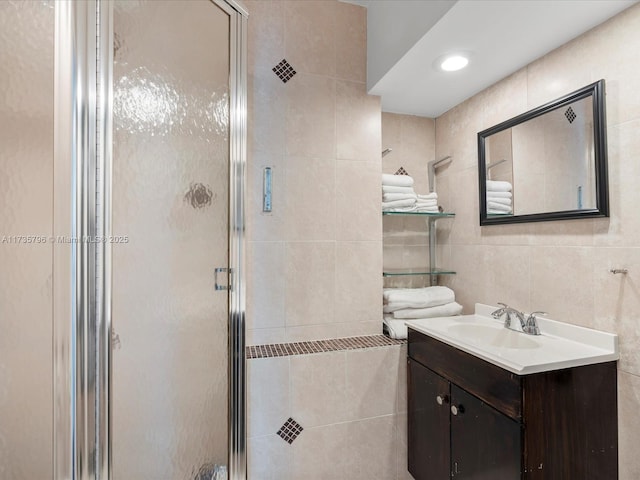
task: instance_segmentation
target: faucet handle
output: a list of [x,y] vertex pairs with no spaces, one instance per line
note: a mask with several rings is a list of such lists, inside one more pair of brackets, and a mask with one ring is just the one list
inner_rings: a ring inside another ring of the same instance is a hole
[[536,319],[536,315],[544,316],[548,315],[548,313],[543,311],[534,311],[529,314],[528,319],[534,320]]
[[503,307],[504,308],[508,308],[510,307],[506,304],[501,302],[497,302],[498,305]]

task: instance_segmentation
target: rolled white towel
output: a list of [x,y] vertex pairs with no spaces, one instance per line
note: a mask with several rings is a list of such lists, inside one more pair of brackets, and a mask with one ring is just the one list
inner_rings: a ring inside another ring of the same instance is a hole
[[382,208],[383,210],[392,208],[413,207],[415,206],[415,199],[405,199],[401,200],[397,200],[388,202],[382,202]]
[[417,195],[418,199],[427,200],[437,200],[438,197],[436,192],[432,192],[428,194],[419,194]]
[[382,174],[382,185],[391,186],[397,186],[412,187],[414,183],[413,177],[406,175],[402,175]]
[[512,185],[510,182],[502,181],[497,181],[487,180],[486,185],[487,191],[510,192],[512,191]]
[[433,286],[422,288],[410,288],[388,289],[383,290],[383,299],[387,313],[406,308],[424,308],[447,304],[455,301],[455,294],[450,288],[442,286]]
[[393,317],[396,319],[407,319],[430,318],[450,316],[458,315],[462,313],[463,307],[455,301],[447,304],[426,308],[413,308],[397,310],[393,312]]
[[504,205],[511,206],[512,204],[512,199],[508,198],[493,197],[488,195],[487,196],[487,202],[496,203],[498,203]]
[[396,320],[391,316],[383,316],[383,332],[393,339],[407,339],[408,333],[406,322],[403,320]]
[[415,194],[413,187],[392,186],[388,185],[382,185],[382,190],[383,194],[390,193],[406,193]]
[[512,198],[512,194],[511,192],[507,192],[489,191],[488,189],[487,193],[487,197],[491,196],[493,198]]
[[512,209],[513,208],[509,205],[502,205],[504,204],[489,201],[488,203],[487,201],[487,209],[504,213],[511,213]]
[[383,197],[383,202],[389,202],[399,200],[413,199],[414,201],[416,200],[416,196],[415,194],[407,193],[384,193],[382,199]]

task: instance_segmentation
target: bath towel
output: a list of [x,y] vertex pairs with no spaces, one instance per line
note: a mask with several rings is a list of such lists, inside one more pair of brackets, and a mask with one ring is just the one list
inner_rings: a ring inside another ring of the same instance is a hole
[[439,213],[440,211],[438,206],[437,205],[435,206],[416,206],[416,212],[425,213]]
[[406,207],[386,208],[383,208],[382,212],[414,212],[418,211],[415,205]]
[[402,175],[382,174],[382,185],[393,186],[397,186],[412,187],[414,183],[413,177],[406,175]]
[[504,213],[511,213],[512,209],[513,208],[509,205],[503,205],[503,204],[490,201],[488,201],[487,204],[487,208],[488,210],[492,210]]
[[432,286],[434,287],[416,288],[411,288],[383,289],[383,295],[384,311],[388,313],[405,308],[424,308],[447,304],[455,301],[455,294],[450,288],[442,286]]
[[504,198],[494,197],[487,195],[487,202],[494,203],[503,204],[501,205],[511,206],[512,204],[512,200],[508,198]]
[[510,182],[502,181],[495,181],[487,180],[486,185],[487,191],[512,192],[512,186]]
[[392,193],[404,193],[415,194],[413,187],[392,186],[388,185],[382,185],[382,190],[383,194]]
[[403,320],[396,320],[391,316],[384,316],[383,321],[383,332],[391,338],[396,339],[407,339],[408,333],[406,322]]
[[414,308],[397,310],[393,312],[393,317],[396,319],[409,319],[430,318],[452,316],[462,314],[463,306],[455,302],[452,302],[447,304],[428,308]]
[[430,200],[424,200],[418,199],[416,203],[416,205],[420,207],[421,206],[426,207],[433,206],[437,206],[437,201],[436,199]]
[[416,195],[414,194],[402,193],[385,193],[387,194],[383,194],[383,202],[390,202],[398,200],[402,200],[411,199],[415,201],[416,199]]
[[387,202],[382,202],[382,209],[384,210],[396,208],[409,207],[415,207],[415,200],[413,199],[405,199],[403,200],[398,200]]
[[423,200],[437,200],[438,197],[436,192],[432,192],[428,194],[419,194],[417,195],[418,199]]
[[512,194],[511,192],[507,192],[489,191],[488,189],[487,193],[487,197],[492,196],[490,197],[497,198],[512,198]]

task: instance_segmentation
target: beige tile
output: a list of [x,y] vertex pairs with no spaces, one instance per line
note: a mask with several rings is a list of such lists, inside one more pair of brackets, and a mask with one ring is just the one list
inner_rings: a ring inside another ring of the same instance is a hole
[[356,323],[376,320],[381,318],[382,273],[382,247],[381,242],[337,242],[336,246],[335,309],[335,321],[344,323],[351,322]]
[[350,460],[349,455],[347,433],[349,424],[338,424],[311,428],[306,428],[294,442],[291,447],[292,452],[291,477],[296,479],[313,480],[334,480],[350,478],[346,473],[346,466]]
[[[594,297],[594,327],[618,334],[620,354],[619,369],[640,376],[640,353],[638,346],[640,339],[640,326],[637,321],[640,316],[640,248],[600,248],[595,251],[593,262],[593,273],[594,283],[598,289],[597,293]],[[627,268],[629,272],[625,275],[618,274],[614,275],[609,271],[613,268]]]
[[379,320],[360,322],[352,322],[338,323],[335,325],[336,329],[336,338],[340,338],[358,336],[373,335],[382,333],[382,322],[380,318]]
[[516,116],[528,110],[527,103],[527,74],[526,69],[522,69],[488,88],[479,94],[481,100],[482,110],[482,123],[480,127],[483,130],[491,127]]
[[335,263],[336,255],[334,242],[293,242],[286,245],[285,270],[285,300],[286,326],[317,325],[334,323],[333,313],[335,301]]
[[285,327],[285,281],[282,274],[285,264],[285,242],[249,242],[247,250],[247,327],[254,329]]
[[366,83],[367,50],[367,10],[363,7],[337,1],[336,8],[336,74],[337,78]]
[[360,160],[379,165],[381,156],[381,114],[380,97],[366,94],[366,84],[338,80],[336,84],[336,124],[337,146],[337,159]]
[[594,297],[593,264],[594,249],[587,247],[531,247],[531,273],[530,277],[531,289],[531,309],[548,312],[551,318],[574,324],[590,327],[593,323],[594,311]]
[[619,480],[634,480],[640,477],[640,456],[638,456],[638,432],[640,432],[640,417],[637,413],[640,408],[640,377],[619,371],[618,378],[618,426],[619,430],[618,434],[619,442]]
[[402,119],[404,115],[385,112],[382,112],[381,117],[382,150],[389,148],[393,151],[386,156],[385,155],[383,162],[383,172],[392,174],[394,173],[393,166],[389,163],[394,157],[398,157],[398,149],[400,148],[401,144]]
[[491,305],[495,305],[499,302],[505,303],[521,311],[532,311],[530,299],[530,287],[531,269],[530,248],[526,246],[492,246],[485,249],[484,265],[486,271],[483,276],[486,290],[486,297]]
[[[533,234],[538,226],[534,223],[523,223],[521,224],[488,225],[480,227],[480,232],[483,244],[490,245],[530,245],[533,241]],[[549,228],[551,231],[550,235],[552,235],[553,229]]]
[[248,69],[250,73],[260,67],[272,68],[285,57],[284,40],[284,6],[282,1],[258,0],[249,0],[245,3],[250,15],[250,24],[247,41],[248,49]]
[[[282,241],[286,239],[285,225],[287,197],[285,160],[280,156],[262,152],[254,152],[249,156],[247,172],[247,190],[248,204],[246,209],[247,215],[247,238],[251,241]],[[271,168],[272,187],[272,212],[263,212],[264,172],[266,167]]]
[[336,335],[337,327],[333,322],[329,324],[298,326],[290,326],[286,328],[285,337],[287,342],[294,342],[316,340],[335,338],[338,336]]
[[594,229],[595,233],[594,244],[600,246],[636,246],[638,236],[640,236],[640,217],[637,213],[637,206],[640,202],[640,190],[637,183],[637,179],[640,175],[640,166],[636,159],[636,152],[640,151],[640,139],[636,132],[640,125],[640,120],[609,128],[608,133],[609,159],[609,186],[610,216],[608,220],[594,222]]
[[259,329],[247,328],[246,333],[246,341],[247,345],[261,345],[279,343],[285,343],[285,327],[273,328]]
[[397,466],[397,480],[414,480],[413,476],[408,471],[408,451],[407,414],[404,413],[396,415],[396,444]]
[[347,423],[347,445],[349,462],[347,466],[346,475],[339,478],[347,478],[351,480],[369,480],[374,478],[385,479],[394,479],[396,474],[396,450],[395,445],[396,441],[395,420],[395,415],[389,415],[353,422]]
[[248,480],[287,480],[290,478],[301,478],[294,476],[290,476],[291,446],[276,434],[267,436],[248,439],[248,457],[247,461],[248,475]]
[[268,358],[252,359],[247,361],[247,382],[248,400],[247,404],[248,426],[248,438],[275,434],[288,418],[290,414],[289,391],[289,356],[281,358]]
[[396,413],[406,413],[407,409],[407,345],[400,345],[400,360],[397,367],[397,376],[398,380],[397,385],[397,394]]
[[[300,156],[313,156],[329,158],[336,158],[336,81],[332,78],[299,73],[286,84],[287,100],[286,135],[286,151],[289,155]],[[308,2],[296,2],[302,4]]]
[[255,151],[268,152],[275,155],[282,155],[285,150],[285,139],[287,115],[287,87],[274,73],[270,68],[256,68],[248,77],[248,151]]
[[380,173],[379,164],[375,165],[368,164],[365,166],[362,162],[340,161],[336,163],[336,240],[380,241],[382,226]]
[[456,275],[446,276],[441,276],[448,286],[453,289],[456,295],[456,301],[464,306],[464,314],[473,313],[475,302],[485,303],[489,303],[490,296],[486,282],[484,280],[486,273],[486,247],[475,245],[452,245],[452,257],[451,268],[456,271]]
[[291,241],[327,241],[335,239],[336,219],[336,162],[332,159],[327,159],[303,157],[289,158],[286,170],[286,192],[283,199],[273,198],[273,209],[284,209],[286,229],[286,238]]
[[397,408],[398,372],[399,364],[403,363],[400,348],[395,346],[370,349],[355,350],[346,352],[346,397],[349,420],[358,420],[378,416],[394,414]]
[[539,245],[587,246],[591,246],[594,242],[594,221],[591,219],[587,219],[546,222],[541,222],[533,224],[532,234],[530,238],[532,244]]
[[452,185],[455,185],[455,189],[451,193],[451,207],[456,216],[452,223],[450,236],[452,244],[465,244],[480,243],[479,208],[477,167],[474,167],[452,174]]
[[336,24],[337,2],[330,2],[319,0],[291,1],[285,1],[285,45],[286,57],[297,72],[334,76],[336,71]]
[[312,427],[331,424],[344,421],[347,413],[346,394],[346,356],[344,352],[325,353],[295,356],[290,357],[291,373],[291,416],[306,429]]

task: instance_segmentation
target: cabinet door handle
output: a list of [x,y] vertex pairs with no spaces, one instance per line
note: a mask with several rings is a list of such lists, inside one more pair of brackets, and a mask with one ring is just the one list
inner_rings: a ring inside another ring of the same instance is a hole
[[457,405],[459,406],[453,405],[451,407],[451,413],[455,416],[459,415],[457,414],[462,414],[464,413],[464,409],[463,405]]
[[436,397],[436,401],[438,405],[442,405],[448,403],[449,403],[449,399],[448,395],[437,395]]

